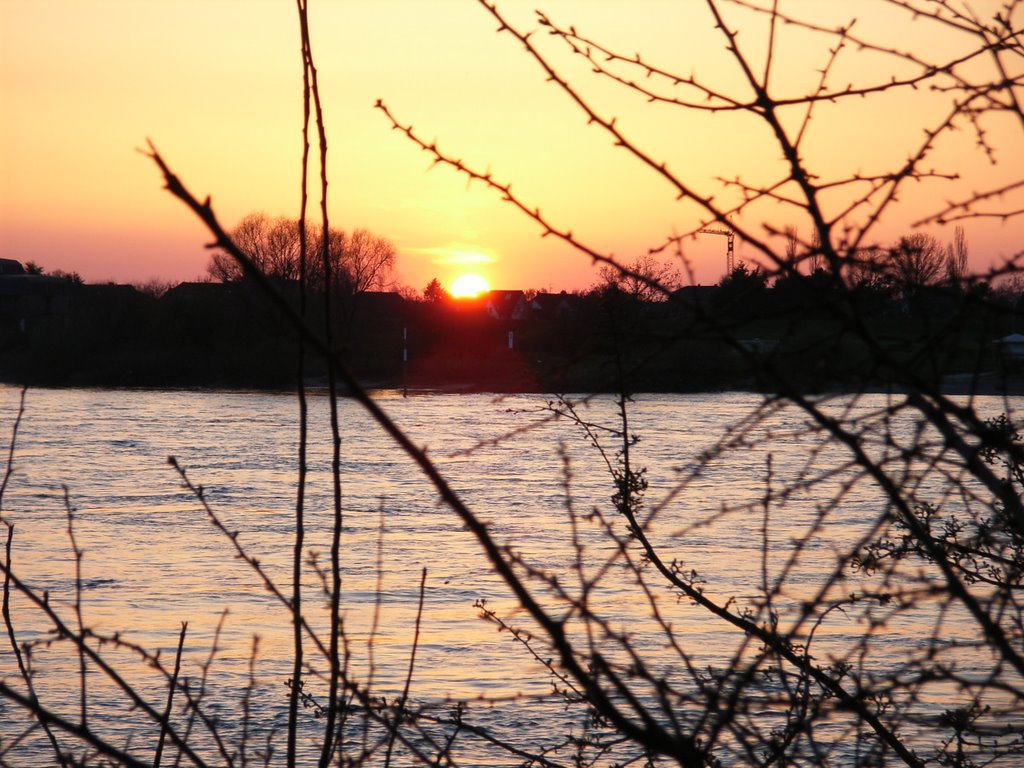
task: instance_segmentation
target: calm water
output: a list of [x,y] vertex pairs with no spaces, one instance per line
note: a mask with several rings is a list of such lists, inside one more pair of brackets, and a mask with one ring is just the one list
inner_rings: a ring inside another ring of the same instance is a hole
[[[296,482],[297,404],[292,396],[261,393],[30,390],[2,514],[15,525],[13,564],[22,577],[53,600],[70,622],[74,579],[63,487],[75,512],[74,532],[83,555],[84,623],[102,635],[120,631],[132,642],[173,655],[181,622],[189,622],[183,675],[198,676],[226,610],[206,700],[228,729],[240,727],[239,703],[246,687],[254,635],[260,637],[252,702],[256,732],[283,727],[291,653],[288,613],[260,584],[166,462],[175,455],[225,524],[284,590],[289,578]],[[549,678],[521,647],[477,616],[476,600],[525,625],[507,591],[492,574],[478,546],[410,461],[396,451],[356,404],[342,402],[345,620],[354,674],[365,682],[372,673],[374,693],[395,697],[407,672],[421,569],[427,568],[426,599],[411,697],[419,703],[483,697],[494,701],[473,707],[474,721],[525,747],[539,749],[552,734],[580,725],[556,705],[532,698],[550,691]],[[668,552],[699,572],[716,598],[754,595],[765,571],[776,572],[815,519],[818,508],[852,476],[840,470],[846,455],[806,428],[806,417],[794,410],[770,411],[743,427],[764,399],[753,394],[639,396],[630,413],[635,463],[648,467],[647,511],[658,511],[650,529]],[[406,398],[382,393],[383,407],[424,447],[501,543],[508,543],[530,563],[551,572],[571,575],[574,559],[567,505],[583,514],[595,506],[607,512],[613,488],[601,456],[569,419],[552,419],[539,396],[425,395]],[[788,600],[811,592],[843,543],[854,541],[885,506],[870,483],[854,483],[791,571]],[[307,547],[327,558],[331,509],[326,397],[313,396]],[[725,665],[741,639],[666,593],[656,597],[697,667]],[[639,647],[657,650],[660,640],[627,572],[612,571],[594,598],[618,626],[629,626]],[[41,700],[75,716],[77,657],[57,647],[34,654]],[[157,706],[164,698],[160,681],[131,653],[110,651],[111,657]],[[884,420],[877,412],[892,400],[880,395],[829,406],[864,416],[866,433]],[[13,601],[20,640],[40,638],[50,627],[21,600]],[[773,489],[794,483],[794,491],[770,510],[765,560],[762,522],[769,454]],[[581,531],[585,562],[598,563],[612,547],[596,525]],[[614,401],[600,397],[579,409],[582,417],[616,427]],[[114,712],[121,697],[96,679],[91,710]],[[0,388],[4,442],[10,433],[20,392]],[[307,597],[312,624],[325,627],[315,574],[308,568]],[[0,699],[0,736],[9,739],[21,732],[11,706]],[[47,754],[29,739],[12,764],[47,765]],[[498,758],[476,746],[461,756],[461,764],[494,764]],[[16,668],[6,639],[0,650],[0,676],[10,681]],[[993,398],[976,403],[990,416],[1021,405]],[[128,741],[134,726],[128,714],[105,731]],[[942,491],[923,474],[903,478],[924,493]],[[707,455],[729,433],[736,444],[719,456]],[[914,424],[889,426],[910,441]],[[381,615],[369,649],[375,607]],[[839,639],[852,628],[829,626]],[[600,432],[613,459],[615,442]],[[907,637],[928,628],[907,625]]]

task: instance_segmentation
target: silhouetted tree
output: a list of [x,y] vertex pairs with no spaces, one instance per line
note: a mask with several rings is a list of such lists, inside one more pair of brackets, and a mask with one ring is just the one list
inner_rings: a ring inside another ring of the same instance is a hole
[[437,278],[433,278],[425,287],[423,291],[423,298],[427,303],[436,304],[445,301],[449,296],[447,292],[443,287]]
[[[247,214],[231,231],[232,238],[249,257],[254,266],[269,277],[287,280],[297,279],[299,266],[299,233],[296,221],[283,217],[270,218],[263,211]],[[214,251],[208,266],[208,272],[214,279],[224,282],[236,281],[244,278],[244,271],[238,263],[223,251]]]
[[759,266],[752,268],[745,263],[741,261],[731,273],[722,278],[718,286],[725,291],[732,291],[743,294],[749,294],[762,291],[767,287],[768,279],[767,273]]
[[175,284],[170,281],[157,278],[152,278],[143,282],[133,284],[137,291],[148,296],[155,298],[162,298]]
[[332,272],[338,276],[341,283],[352,293],[360,293],[368,291],[382,291],[391,289],[395,283],[395,272],[396,248],[391,241],[383,237],[375,235],[366,229],[358,229],[347,235],[341,232],[337,250],[332,246],[331,252],[337,255],[336,267]]
[[968,249],[963,227],[957,226],[954,231],[954,240],[947,246],[946,255],[946,278],[951,286],[961,286],[968,274],[967,269]]
[[684,284],[681,273],[675,265],[646,254],[637,257],[621,269],[607,265],[600,267],[598,282],[590,289],[598,294],[616,291],[630,298],[640,301],[664,301],[672,291]]
[[895,282],[905,292],[912,292],[918,288],[935,284],[941,279],[947,267],[946,252],[941,243],[933,236],[923,233],[916,233],[900,238],[898,244],[889,250],[887,270]]
[[787,225],[784,230],[784,234],[786,238],[785,255],[788,262],[795,265],[796,263],[799,251],[799,244],[797,228],[791,225]]
[[47,273],[52,277],[61,279],[72,285],[84,285],[84,280],[80,274],[76,271],[68,271],[57,269]]
[[[389,240],[360,228],[349,234],[331,227],[328,251],[332,289],[347,295],[391,288],[394,284],[396,248]],[[299,278],[300,233],[297,220],[284,217],[270,218],[264,212],[247,214],[231,232],[232,238],[249,258],[253,266],[269,278],[291,281]],[[307,282],[313,290],[321,291],[325,289],[322,241],[322,232],[315,225],[307,225]],[[227,282],[243,279],[245,270],[224,251],[215,251],[208,266],[208,272],[214,279]]]

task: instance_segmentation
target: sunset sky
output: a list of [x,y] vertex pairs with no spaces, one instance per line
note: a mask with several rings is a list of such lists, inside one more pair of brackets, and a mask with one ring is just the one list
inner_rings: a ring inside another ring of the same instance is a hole
[[[205,274],[207,234],[186,209],[165,192],[153,164],[137,151],[149,138],[196,195],[210,195],[221,220],[229,226],[251,211],[293,216],[298,212],[301,111],[301,74],[295,6],[291,0],[0,0],[0,256],[78,272],[88,281],[189,280]],[[463,272],[480,272],[494,287],[576,289],[595,282],[590,260],[551,238],[541,239],[537,227],[491,191],[439,166],[390,127],[373,105],[377,99],[445,151],[506,182],[529,204],[600,251],[628,260],[701,223],[700,212],[594,128],[509,35],[496,33],[496,21],[474,0],[311,0],[314,41],[329,131],[330,211],[336,227],[366,227],[396,243],[400,281],[420,291],[433,276],[448,285]],[[740,115],[697,116],[644,101],[596,79],[547,35],[537,35],[603,114],[618,117],[620,128],[704,194],[725,195],[718,176],[765,184],[779,178],[778,151],[764,127]],[[659,0],[498,0],[500,9],[525,29],[536,27],[534,7],[615,49],[746,95],[703,2]],[[825,177],[895,169],[942,111],[940,96],[912,90],[822,110],[807,136],[806,158]],[[929,181],[910,187],[873,236],[876,243],[897,238],[916,219],[952,198],[1019,179],[1024,160],[1021,126],[1008,118],[986,126],[1001,151],[993,167],[965,130],[940,145],[931,158],[937,170],[959,172],[959,182]],[[856,9],[859,33],[943,59],[963,43],[939,28],[886,10],[879,1],[831,2],[795,0],[781,7],[833,23],[848,22]],[[788,28],[779,36],[776,86],[781,94],[803,93],[813,86],[826,57],[825,41]],[[991,219],[966,224],[972,265],[981,270],[1024,249],[1024,216],[1005,223]],[[716,283],[724,269],[725,238],[704,235],[683,243],[696,282]],[[841,54],[836,83],[900,74],[890,58],[850,50]],[[725,3],[727,14],[757,61],[765,39],[763,21]],[[761,224],[808,226],[781,206],[761,205],[740,223],[761,234]],[[949,241],[951,227],[926,230]],[[1000,6],[995,0],[975,3],[983,12]]]

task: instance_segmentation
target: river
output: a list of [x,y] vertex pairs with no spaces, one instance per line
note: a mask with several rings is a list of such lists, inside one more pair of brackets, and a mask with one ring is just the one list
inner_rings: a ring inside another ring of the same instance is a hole
[[[98,636],[119,636],[172,660],[182,622],[188,622],[182,675],[198,681],[222,622],[203,700],[227,735],[249,730],[249,762],[270,738],[275,746],[269,764],[281,764],[292,647],[288,611],[264,587],[167,461],[173,455],[220,520],[277,585],[288,591],[297,484],[298,405],[293,395],[255,392],[40,389],[28,391],[2,511],[13,527],[13,569],[74,624],[75,573],[66,506],[70,504],[81,562],[83,624]],[[423,568],[427,579],[409,699],[448,718],[456,701],[473,701],[465,718],[525,750],[539,752],[570,730],[583,731],[582,715],[550,697],[552,678],[524,646],[479,616],[480,600],[514,625],[532,627],[473,539],[419,470],[352,401],[342,399],[343,609],[351,672],[378,696],[398,697],[407,677]],[[639,395],[630,406],[631,462],[646,469],[645,515],[651,515],[649,533],[718,600],[754,600],[767,575],[786,572],[786,590],[778,596],[783,613],[817,590],[840,552],[860,538],[887,506],[873,483],[856,475],[843,448],[825,439],[798,408],[777,408],[760,394]],[[536,395],[380,394],[383,408],[428,454],[497,540],[537,571],[572,581],[579,572],[612,563],[592,599],[614,627],[628,629],[634,646],[658,658],[666,642],[649,605],[590,510],[599,508],[618,536],[627,533],[609,503],[614,490],[605,457],[615,466],[617,407],[609,395],[582,401],[576,411],[605,449],[603,457],[578,422],[551,414],[558,404]],[[727,667],[745,639],[660,586],[653,598],[696,669]],[[310,470],[307,494],[307,549],[328,562],[332,508],[327,397],[315,392],[310,398]],[[899,455],[899,442],[928,440],[889,408],[902,398],[880,394],[838,399],[823,407],[863,427],[865,436],[885,427],[877,449]],[[40,700],[73,719],[79,699],[78,656],[60,642],[33,651]],[[138,716],[101,676],[91,672],[89,706],[99,729],[120,746],[138,747]],[[53,760],[38,730],[12,748],[26,721],[12,704],[0,697],[0,739],[11,765],[42,766]],[[157,707],[165,696],[165,684],[132,651],[106,646],[103,651]],[[13,596],[12,622],[21,642],[45,639],[51,625],[19,595]],[[520,760],[468,737],[453,748],[459,765],[517,764]],[[310,623],[323,634],[327,616],[314,567],[307,567],[304,584]],[[925,498],[945,498],[949,488],[932,472],[906,473],[901,480]],[[933,614],[910,612],[891,628],[896,638],[931,634]],[[0,390],[4,441],[14,425],[20,391]],[[982,396],[973,403],[984,417],[1022,408],[1022,402]],[[311,760],[319,725],[312,715],[303,719],[299,751]],[[13,685],[19,680],[14,656],[5,638],[0,654],[0,676]],[[839,643],[860,630],[837,619],[823,628]],[[310,673],[306,690],[323,702],[327,688]],[[535,584],[549,606],[557,603],[554,591]],[[557,764],[572,764],[565,751],[550,756]],[[306,649],[317,671],[324,667],[313,649]],[[955,635],[961,617],[949,616],[949,631]],[[259,638],[256,662],[250,667],[254,636]],[[778,495],[764,511],[768,488]]]

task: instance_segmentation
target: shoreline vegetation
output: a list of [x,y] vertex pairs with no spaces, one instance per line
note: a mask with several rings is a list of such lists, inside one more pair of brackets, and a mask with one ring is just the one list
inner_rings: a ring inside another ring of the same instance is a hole
[[[335,298],[334,347],[365,388],[455,392],[617,392],[624,382],[634,392],[772,391],[758,373],[767,365],[786,372],[787,381],[804,392],[883,391],[905,387],[906,370],[895,375],[877,361],[879,348],[900,365],[910,365],[919,380],[950,394],[1024,394],[1024,369],[1013,333],[1024,326],[1015,292],[993,290],[986,285],[921,287],[914,291],[891,284],[864,284],[854,292],[833,286],[825,274],[793,277],[771,284],[741,279],[750,273],[742,266],[719,285],[682,287],[659,301],[633,296],[612,285],[572,294],[493,290],[473,299],[412,300],[396,292],[368,291]],[[291,390],[295,387],[295,337],[256,287],[246,281],[183,283],[159,295],[127,285],[84,285],[40,275],[0,276],[0,381],[17,385],[60,387],[201,388]],[[840,290],[856,303],[866,326],[856,332],[830,319],[829,303]],[[326,385],[326,371],[312,365],[304,377],[309,386]],[[282,280],[281,293],[297,304],[298,285]]]

